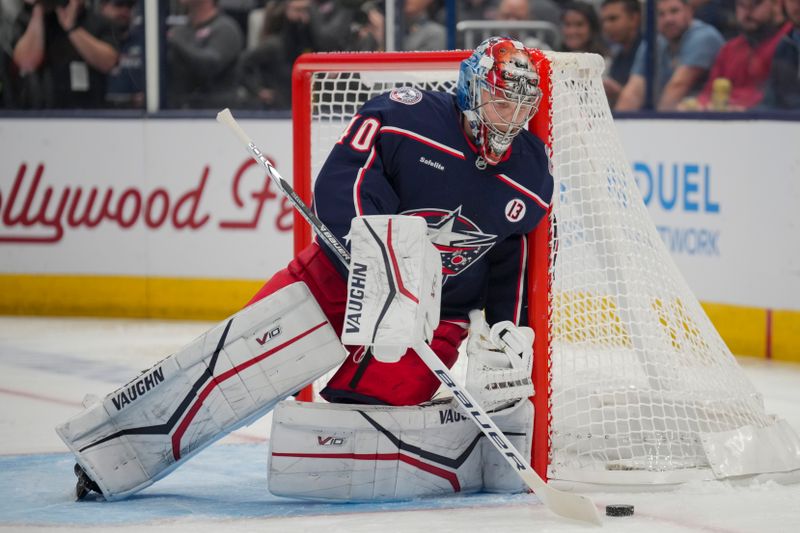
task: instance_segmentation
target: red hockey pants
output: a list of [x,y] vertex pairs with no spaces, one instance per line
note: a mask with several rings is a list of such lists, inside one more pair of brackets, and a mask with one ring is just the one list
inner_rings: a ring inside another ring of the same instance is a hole
[[[381,363],[365,352],[364,347],[347,347],[349,355],[321,393],[327,401],[341,403],[363,403],[397,405],[414,405],[430,400],[440,384],[438,380],[414,351],[409,349],[400,361],[395,363]],[[294,282],[303,281],[308,287],[337,333],[341,336],[346,302],[346,282],[317,244],[312,244],[297,255],[286,268],[278,272],[257,292],[248,305]],[[452,367],[458,356],[458,347],[466,335],[466,330],[460,326],[449,322],[442,322],[435,331],[431,347],[448,368]]]

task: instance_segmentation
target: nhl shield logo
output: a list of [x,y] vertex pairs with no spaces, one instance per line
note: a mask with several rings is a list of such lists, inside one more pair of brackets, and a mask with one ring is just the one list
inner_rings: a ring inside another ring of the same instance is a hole
[[412,87],[403,87],[394,89],[390,92],[390,98],[395,101],[408,105],[413,105],[422,100],[422,92]]

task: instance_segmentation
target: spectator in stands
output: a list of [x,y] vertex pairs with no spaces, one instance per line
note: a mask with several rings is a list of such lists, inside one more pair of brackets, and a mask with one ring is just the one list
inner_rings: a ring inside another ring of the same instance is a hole
[[188,24],[170,29],[167,34],[168,50],[168,92],[170,108],[218,108],[228,106],[235,101],[237,84],[235,77],[237,62],[244,43],[242,31],[233,19],[219,11],[214,0],[178,0],[187,8]]
[[[289,109],[291,99],[291,69],[288,57],[290,43],[284,44],[284,35],[289,36],[287,13],[290,18],[299,12],[299,20],[305,19],[302,12],[306,9],[305,0],[296,5],[289,7],[289,1],[273,0],[266,3],[260,43],[254,48],[242,55],[239,76],[242,87],[246,90],[245,101],[239,105],[245,107],[268,109]],[[299,32],[291,31],[295,35]]]
[[14,83],[14,79],[11,69],[12,62],[10,56],[5,49],[0,48],[0,108],[8,109],[16,107],[16,99]]
[[[711,26],[693,18],[692,10],[686,0],[657,0],[657,25],[659,34],[656,41],[656,56],[655,89],[657,110],[674,110],[682,99],[698,92],[702,87],[716,56],[724,41],[719,32]],[[639,110],[643,106],[645,98],[645,69],[646,47],[643,43],[638,49],[629,80],[623,89],[615,107],[619,111]]]
[[135,13],[136,0],[101,0],[100,13],[111,22],[113,33],[119,49],[119,59],[117,64],[109,73],[107,78],[106,99],[110,107],[135,108],[144,108],[145,75],[144,70],[144,28],[140,10]]
[[446,48],[446,30],[443,25],[431,19],[431,11],[434,0],[404,0],[403,11],[405,30],[402,39],[402,49],[409,51],[419,51],[442,50]]
[[323,50],[319,25],[316,15],[315,7],[312,0],[287,0],[285,4],[284,17],[281,27],[280,37],[283,41],[284,60],[291,66],[296,58],[303,53]]
[[14,102],[9,64],[10,59],[9,56],[4,49],[0,47],[0,108],[10,108],[14,107]]
[[491,0],[462,0],[458,3],[457,14],[459,21],[472,20],[481,20],[494,19],[495,17],[496,4]]
[[291,69],[296,58],[304,52],[327,51],[317,11],[311,0],[275,0],[267,3],[262,41],[252,50],[245,53],[242,59],[240,78],[242,86],[247,90],[245,106],[268,109],[289,109],[291,102]]
[[773,59],[764,100],[764,107],[779,109],[800,109],[800,0],[784,0],[784,8],[786,16],[791,24],[791,28],[778,44]]
[[514,21],[527,20],[531,20],[548,22],[556,26],[560,25],[561,15],[561,10],[553,0],[501,0],[497,12],[497,20],[510,20]]
[[530,0],[530,16],[532,20],[548,22],[557,27],[559,26],[561,20],[562,10],[554,0]]
[[383,7],[378,5],[377,0],[314,0],[310,6],[310,17],[309,24],[313,27],[315,49],[320,50],[358,51],[377,50],[383,46]]
[[246,35],[249,14],[258,7],[261,2],[254,0],[217,0],[217,8],[223,13],[231,17],[238,25],[243,35]]
[[12,50],[11,43],[11,38],[12,22],[16,16],[16,8],[7,4],[7,0],[0,0],[0,108],[9,108],[14,107],[15,103],[11,69],[12,62],[11,57]]
[[561,17],[562,45],[562,51],[571,52],[583,52],[596,53],[604,56],[608,53],[602,40],[599,19],[593,4],[586,3],[581,1],[575,1],[564,5]]
[[[497,17],[497,10],[498,6],[496,0],[458,0],[456,13],[458,22],[465,21],[480,21],[495,20]],[[458,31],[456,37],[456,48],[461,49],[470,48],[478,43],[473,42],[475,38],[475,34],[470,32],[469,36],[473,40],[467,43],[467,31]],[[446,6],[443,6],[433,19],[445,24],[447,15]],[[480,41],[480,32],[476,40]]]
[[13,60],[24,80],[25,87],[20,105],[24,107],[69,108],[94,108],[105,106],[106,75],[117,63],[119,57],[110,23],[106,19],[86,9],[82,0],[26,0],[15,22],[14,35]]
[[[557,46],[561,12],[560,8],[551,0],[500,0],[495,18],[500,21],[533,21],[550,25],[551,32],[544,31],[540,32],[530,31],[522,29],[502,31],[502,33],[522,42],[529,48],[553,49]],[[552,33],[552,37],[548,36]]]
[[721,49],[713,65],[707,82],[696,100],[701,109],[707,109],[712,103],[712,88],[715,80],[723,78],[728,80],[730,90],[726,102],[717,102],[718,107],[724,105],[726,110],[745,110],[757,106],[761,101],[769,74],[773,56],[779,41],[790,30],[790,24],[777,22],[775,5],[779,0],[736,0],[736,18],[742,34],[726,43]]
[[13,26],[13,22],[15,19],[22,6],[17,4],[17,0],[0,0],[0,49],[5,50],[10,50],[11,33]]
[[609,63],[604,80],[604,86],[610,105],[613,107],[623,87],[627,83],[636,53],[641,41],[641,8],[639,0],[604,0],[601,7],[601,18],[604,37],[611,45]]
[[[495,15],[496,20],[508,22],[533,21],[529,0],[500,0]],[[552,49],[552,43],[540,39],[534,32],[523,29],[509,29],[499,31],[504,35],[520,41],[528,48]],[[469,47],[474,46],[470,42]]]
[[363,14],[363,18],[357,20],[355,43],[349,48],[355,51],[380,51],[385,49],[385,27],[384,6],[378,4],[374,2],[365,2],[360,9]]
[[384,6],[382,1],[370,0],[338,0],[333,15],[323,18],[321,26],[322,40],[322,46],[329,50],[368,51],[379,51],[385,48],[385,35]]
[[737,36],[738,32],[735,15],[735,0],[689,0],[689,4],[692,8],[695,18],[716,28],[722,35],[726,41]]
[[503,21],[526,21],[531,20],[530,11],[528,0],[501,0],[497,8],[496,19]]

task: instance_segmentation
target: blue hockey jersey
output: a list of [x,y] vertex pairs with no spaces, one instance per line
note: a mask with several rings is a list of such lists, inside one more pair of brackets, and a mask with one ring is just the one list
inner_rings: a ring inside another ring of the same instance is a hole
[[[543,142],[527,131],[519,133],[499,165],[481,167],[477,150],[462,128],[462,114],[453,95],[403,87],[376,97],[366,103],[353,119],[331,152],[315,183],[314,192],[316,214],[343,243],[354,216],[381,214],[403,214],[426,218],[429,237],[441,253],[443,266],[442,320],[465,321],[470,309],[485,308],[488,324],[508,319],[519,325],[527,325],[526,263],[528,254],[526,236],[545,214],[552,198],[553,182]],[[340,263],[326,250],[335,265]]]

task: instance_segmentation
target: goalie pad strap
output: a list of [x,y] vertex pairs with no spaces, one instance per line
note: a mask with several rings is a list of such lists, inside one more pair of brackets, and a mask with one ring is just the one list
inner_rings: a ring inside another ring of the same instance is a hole
[[230,432],[259,418],[283,398],[307,384],[342,361],[345,351],[324,315],[303,283],[294,283],[244,309],[138,377],[56,429],[90,478],[97,483],[106,499],[118,499],[140,490],[166,475],[189,457]]

